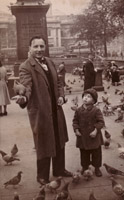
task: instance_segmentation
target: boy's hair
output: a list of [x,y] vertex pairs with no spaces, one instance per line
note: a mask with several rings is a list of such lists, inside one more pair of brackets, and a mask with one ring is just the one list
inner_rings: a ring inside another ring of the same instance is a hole
[[92,97],[94,101],[94,103],[96,103],[98,98],[98,95],[96,90],[92,88],[85,90],[83,94],[82,95],[82,99],[85,93],[86,94],[90,94]]
[[33,40],[38,39],[42,39],[46,45],[46,42],[44,38],[40,36],[34,36],[30,39],[29,44],[30,47],[31,45]]

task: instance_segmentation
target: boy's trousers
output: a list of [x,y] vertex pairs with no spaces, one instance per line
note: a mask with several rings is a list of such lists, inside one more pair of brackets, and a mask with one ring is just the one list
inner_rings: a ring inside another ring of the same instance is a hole
[[95,149],[88,150],[82,149],[80,149],[80,151],[81,165],[84,169],[88,169],[88,167],[91,163],[95,168],[97,168],[101,167],[102,163],[102,154],[101,145],[99,148]]

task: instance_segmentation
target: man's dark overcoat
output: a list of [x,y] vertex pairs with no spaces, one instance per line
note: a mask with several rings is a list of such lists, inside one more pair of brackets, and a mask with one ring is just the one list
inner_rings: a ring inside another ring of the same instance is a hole
[[[32,57],[29,57],[25,62],[21,64],[19,72],[20,80],[20,81],[26,88],[26,92],[25,96],[26,96],[28,101],[27,106],[28,113],[31,126],[34,136],[37,152],[37,160],[41,159],[45,157],[54,157],[56,154],[55,137],[53,123],[53,118],[52,107],[50,90],[50,86],[47,78],[44,71],[38,62]],[[48,58],[45,58],[48,66],[52,75],[53,79],[54,90],[56,102],[57,114],[59,134],[59,142],[62,149],[65,145],[65,141],[66,143],[68,140],[67,128],[66,125],[65,118],[62,107],[57,105],[57,101],[60,96],[64,98],[64,90],[58,78],[56,69],[53,62]]]

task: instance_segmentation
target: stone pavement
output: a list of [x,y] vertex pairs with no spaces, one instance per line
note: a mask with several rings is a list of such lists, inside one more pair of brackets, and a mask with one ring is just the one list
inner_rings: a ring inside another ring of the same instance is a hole
[[[8,116],[0,117],[0,149],[8,153],[10,153],[12,146],[16,143],[19,149],[17,156],[20,160],[13,162],[13,164],[9,166],[6,166],[0,155],[0,200],[12,200],[14,192],[17,191],[20,197],[20,200],[32,200],[33,198],[40,190],[39,185],[36,181],[36,154],[33,148],[34,144],[26,109],[21,109],[13,100],[8,107]],[[67,73],[66,77],[66,81],[76,79],[76,83],[74,85],[69,83],[72,87],[72,93],[70,94],[66,91],[68,102],[63,106],[67,122],[68,129],[69,135],[69,141],[66,146],[66,168],[70,171],[74,172],[79,169],[81,169],[79,155],[79,150],[75,146],[75,136],[72,127],[72,121],[74,113],[71,109],[72,103],[72,99],[77,96],[79,100],[79,105],[81,105],[81,99],[83,79],[81,82],[78,76],[73,76]],[[111,181],[103,166],[101,167],[102,173],[103,171],[103,176],[99,178],[94,175],[92,180],[88,181],[84,180],[83,175],[78,185],[70,183],[69,189],[72,199],[73,200],[89,200],[89,194],[93,189],[96,199],[101,200],[114,200],[118,199],[112,190]],[[124,121],[119,123],[115,123],[114,121],[117,117],[117,112],[115,112],[115,115],[104,117],[105,119],[107,130],[111,133],[112,137],[111,144],[109,149],[105,149],[103,145],[103,163],[105,162],[112,166],[124,171],[124,160],[118,157],[118,152],[117,145],[118,141],[124,147],[124,139],[121,134],[122,129],[124,129]],[[122,80],[122,86],[112,86],[107,91],[106,87],[111,83],[104,82],[104,86],[108,94],[104,94],[104,92],[98,92],[100,102],[102,95],[109,96],[109,100],[112,105],[117,105],[122,97],[122,95],[114,95],[115,88],[122,90],[124,85]],[[3,184],[11,178],[16,175],[18,171],[23,171],[22,178],[19,186],[15,189],[11,186],[4,188]],[[46,194],[46,200],[52,200],[55,198],[55,194],[51,194],[47,189]],[[124,186],[124,177],[117,176],[116,180]],[[64,182],[71,181],[71,178],[64,178],[63,184]],[[50,180],[56,179],[51,174]],[[99,104],[99,105],[102,110],[103,103]],[[102,131],[104,136],[104,129],[103,131]]]

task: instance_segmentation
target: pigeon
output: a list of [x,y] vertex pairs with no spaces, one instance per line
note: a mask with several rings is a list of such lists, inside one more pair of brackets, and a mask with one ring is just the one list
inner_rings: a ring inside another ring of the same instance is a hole
[[104,142],[104,146],[107,150],[109,148],[110,144],[110,139],[105,139]]
[[124,95],[120,100],[121,103],[124,103]]
[[106,129],[104,133],[106,139],[111,139],[111,135]]
[[92,190],[89,196],[89,200],[97,200],[94,195],[94,192]]
[[110,89],[110,85],[106,88],[109,89]]
[[66,90],[71,90],[72,88],[73,87],[66,86]]
[[[71,182],[69,182],[65,183],[65,184],[59,193],[56,195],[55,200],[68,200],[68,198],[70,195],[68,189],[69,183]],[[71,197],[71,199],[72,199],[72,198]]]
[[84,171],[83,175],[84,179],[88,181],[92,179],[93,175],[93,172],[90,167],[88,169]]
[[61,186],[61,182],[62,178],[61,176],[59,177],[55,180],[51,181],[50,183],[46,184],[46,188],[47,188],[52,192],[56,192],[56,190]]
[[76,97],[72,99],[72,103],[75,105],[78,105],[78,97],[76,95]]
[[107,94],[107,91],[104,91],[104,94]]
[[75,106],[71,106],[71,110],[76,111],[78,109],[78,105],[73,105]]
[[122,91],[117,94],[121,95],[124,94],[124,91]]
[[106,97],[102,96],[102,100],[105,104],[109,105],[112,104],[108,101],[108,97],[104,98]]
[[13,87],[15,94],[20,95],[24,95],[26,93],[26,89],[25,86],[20,83],[16,80],[14,82],[14,87]]
[[115,89],[115,94],[117,94],[120,90],[119,89]]
[[12,200],[19,200],[19,196],[17,192],[15,192],[14,195],[14,199]]
[[124,172],[121,171],[115,168],[110,166],[105,163],[102,165],[105,166],[106,170],[108,173],[108,174],[113,175],[117,175],[124,176]]
[[116,180],[115,182],[115,180],[112,176],[111,178],[112,184],[112,189],[113,191],[119,198],[123,198],[124,200],[124,188],[119,182],[118,184]]
[[124,159],[124,147],[123,147],[118,143],[117,142],[118,147],[119,157]]
[[15,143],[11,150],[11,156],[15,156],[17,154],[18,150],[18,148],[16,144]]
[[108,106],[105,104],[102,111],[104,116],[107,116],[108,114]]
[[114,120],[116,121],[114,122],[121,122],[123,119],[123,110],[122,112],[121,108],[117,108],[118,114],[118,118]]
[[121,132],[121,133],[124,138],[124,128]]
[[12,164],[13,161],[19,161],[21,160],[12,156],[7,155],[6,153],[0,150],[1,156],[2,154],[2,159],[8,164],[6,165],[11,164]]
[[5,183],[4,182],[5,188],[9,185],[13,185],[14,186],[19,184],[21,180],[21,174],[24,172],[20,171],[19,171],[17,175],[18,176],[15,176],[11,179]]
[[45,200],[46,193],[45,192],[45,185],[43,186],[42,187],[39,193],[36,197],[33,198],[33,200]]
[[81,172],[82,171],[78,170],[72,174],[72,183],[77,183],[75,184],[79,183],[79,182],[81,178]]

